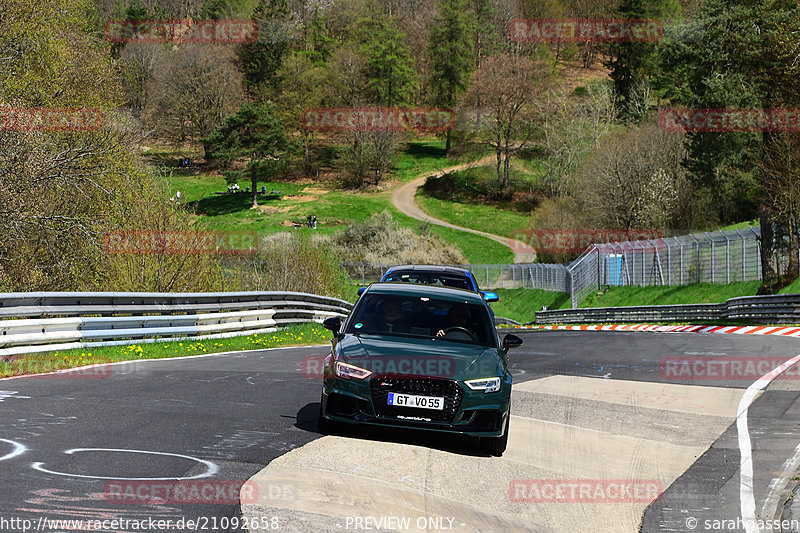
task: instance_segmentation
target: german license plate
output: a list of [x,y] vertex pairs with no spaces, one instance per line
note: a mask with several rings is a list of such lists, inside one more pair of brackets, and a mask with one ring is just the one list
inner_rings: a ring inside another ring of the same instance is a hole
[[443,410],[444,406],[444,397],[433,397],[393,393],[389,393],[387,401],[389,405],[401,407],[407,407],[438,410]]

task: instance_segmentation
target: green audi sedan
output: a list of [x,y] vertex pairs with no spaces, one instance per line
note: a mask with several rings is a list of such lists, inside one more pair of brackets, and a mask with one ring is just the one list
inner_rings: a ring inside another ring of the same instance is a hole
[[325,359],[320,418],[320,425],[324,432],[339,423],[379,425],[455,433],[478,437],[481,448],[492,455],[502,455],[507,446],[512,379],[508,366],[507,350],[523,343],[519,337],[507,334],[500,342],[485,301],[480,294],[460,289],[400,283],[376,283],[367,288],[344,323],[338,318],[329,318],[323,324],[334,333],[331,352]]

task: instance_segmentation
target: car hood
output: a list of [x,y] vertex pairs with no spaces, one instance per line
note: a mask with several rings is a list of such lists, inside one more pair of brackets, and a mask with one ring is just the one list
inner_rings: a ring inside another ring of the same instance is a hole
[[416,377],[425,376],[461,380],[473,379],[503,375],[502,353],[499,349],[465,343],[395,336],[367,335],[347,335],[337,345],[337,360],[373,371],[376,375],[402,377]]

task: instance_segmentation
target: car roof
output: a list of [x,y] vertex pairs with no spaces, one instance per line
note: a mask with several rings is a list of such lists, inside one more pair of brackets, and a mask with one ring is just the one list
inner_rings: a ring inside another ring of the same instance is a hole
[[466,268],[452,266],[438,265],[398,265],[390,268],[387,272],[406,271],[423,272],[446,273],[465,275],[469,272]]
[[369,286],[364,294],[380,294],[404,296],[428,296],[442,300],[457,301],[468,303],[484,304],[483,297],[478,293],[464,289],[434,285],[420,284],[413,284],[398,282],[385,282],[381,283],[374,283]]

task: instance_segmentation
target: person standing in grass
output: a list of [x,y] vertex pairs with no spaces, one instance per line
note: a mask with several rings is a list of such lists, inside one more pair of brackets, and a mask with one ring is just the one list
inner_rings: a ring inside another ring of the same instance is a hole
[[317,229],[317,219],[315,215],[313,215],[312,221],[313,225],[313,229]]

